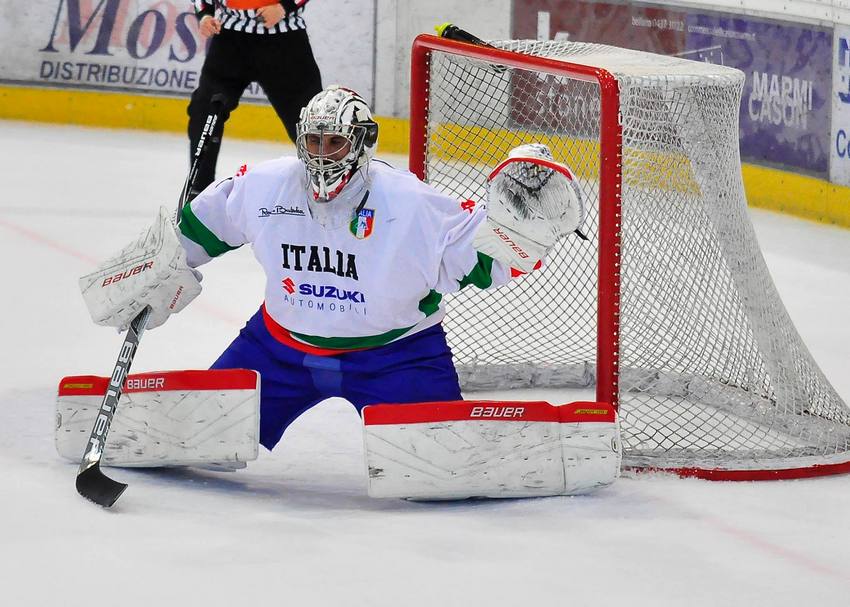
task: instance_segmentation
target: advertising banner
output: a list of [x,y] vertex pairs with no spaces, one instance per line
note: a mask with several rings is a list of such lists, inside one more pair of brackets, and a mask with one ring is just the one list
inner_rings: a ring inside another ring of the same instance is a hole
[[745,160],[761,164],[791,167],[814,175],[826,177],[829,165],[831,66],[832,33],[830,29],[749,17],[737,17],[691,8],[669,9],[636,2],[625,4],[614,1],[576,0],[530,0],[514,3],[514,37],[561,39],[601,43],[731,66],[745,71],[746,81],[740,112],[741,154]]
[[687,23],[687,50],[714,48],[720,49],[724,65],[740,68],[747,75],[741,108],[741,153],[745,159],[765,164],[793,167],[818,176],[827,177],[829,157],[828,151],[830,111],[832,33],[829,29],[756,19],[699,13],[689,15]]
[[513,38],[524,39],[554,39],[600,43],[668,55],[678,54],[684,47],[686,12],[669,8],[612,2],[595,2],[591,0],[526,0],[513,3]]
[[[513,39],[547,39],[591,41],[664,54],[676,54],[684,45],[685,14],[675,10],[653,7],[640,7],[610,3],[595,3],[578,0],[530,0],[526,2],[514,2]],[[595,138],[598,133],[598,126],[582,120],[583,111],[577,109],[593,98],[594,85],[553,76],[543,77],[525,73],[513,73],[512,80],[511,117],[516,126],[534,129],[545,123],[551,128],[557,128],[559,133],[582,138]]]
[[834,31],[833,50],[833,75],[830,166],[830,181],[843,186],[850,186],[850,27],[836,24]]
[[[34,0],[6,10],[0,25],[0,82],[141,93],[187,96],[196,88],[206,52],[207,41],[199,35],[197,22],[190,0]],[[374,6],[362,7],[354,0],[342,0],[334,3],[317,1],[308,3],[305,13],[313,49],[325,83],[339,82],[356,89],[369,100],[373,94],[373,42],[367,32],[373,31]],[[259,85],[251,84],[242,99],[266,99]],[[345,11],[346,19],[338,18],[339,11]]]
[[[45,0],[30,4],[24,13],[12,13],[9,21],[4,16],[3,52],[0,56],[0,78],[8,82],[118,91],[188,95],[196,88],[205,53],[204,41],[198,34],[197,20],[189,2],[178,0],[140,0],[136,2],[121,0]],[[260,98],[261,94],[255,85],[246,94],[247,98]]]

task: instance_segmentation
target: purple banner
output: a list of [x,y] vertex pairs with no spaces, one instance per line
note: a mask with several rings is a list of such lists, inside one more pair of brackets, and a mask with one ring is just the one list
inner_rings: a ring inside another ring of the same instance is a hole
[[517,38],[534,38],[540,35],[579,41],[603,43],[736,67],[747,74],[740,119],[741,151],[744,160],[761,164],[789,167],[820,176],[827,176],[829,162],[832,29],[681,8],[671,9],[635,2],[627,3],[599,0],[527,0],[514,2],[512,37]]
[[832,33],[830,29],[711,14],[690,14],[687,19],[686,56],[718,63],[737,68],[745,72],[746,80],[741,108],[740,132],[742,158],[759,163],[794,167],[821,176],[828,174],[830,129],[831,60]]
[[[586,0],[525,0],[514,2],[512,37],[516,39],[534,39],[540,34],[546,37],[610,44],[616,46],[670,55],[683,50],[685,37],[684,33],[686,13],[679,9],[610,2],[597,2]],[[545,13],[548,31],[540,32],[538,18]]]

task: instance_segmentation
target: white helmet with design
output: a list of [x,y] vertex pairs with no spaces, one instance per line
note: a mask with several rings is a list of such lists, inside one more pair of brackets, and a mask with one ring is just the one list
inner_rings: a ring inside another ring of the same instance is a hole
[[[369,106],[356,92],[337,85],[333,85],[314,96],[302,110],[297,128],[296,148],[298,158],[305,164],[314,199],[323,203],[336,197],[358,169],[368,164],[375,152],[379,125],[373,120]],[[333,149],[325,149],[330,141],[337,141]],[[341,155],[347,147],[347,152]]]

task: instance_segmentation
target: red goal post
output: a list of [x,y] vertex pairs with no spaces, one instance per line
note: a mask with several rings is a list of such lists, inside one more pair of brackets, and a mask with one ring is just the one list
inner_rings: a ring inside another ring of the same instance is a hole
[[413,42],[411,60],[410,107],[411,115],[409,169],[421,179],[427,181],[426,165],[429,65],[431,53],[435,50],[460,54],[499,65],[510,66],[567,76],[578,80],[599,83],[601,102],[600,168],[601,172],[599,196],[600,202],[598,265],[597,370],[596,401],[610,403],[617,409],[619,402],[619,390],[618,379],[620,286],[619,281],[620,251],[621,131],[619,120],[619,96],[617,80],[604,69],[511,52],[489,47],[476,46],[422,33]]

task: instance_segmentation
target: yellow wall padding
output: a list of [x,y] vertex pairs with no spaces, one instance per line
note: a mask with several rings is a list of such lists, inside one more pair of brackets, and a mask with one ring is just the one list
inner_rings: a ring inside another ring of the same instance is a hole
[[[186,132],[188,99],[133,94],[85,91],[74,89],[8,86],[0,86],[0,118],[102,127],[139,129],[157,131]],[[850,189],[824,180],[785,171],[745,164],[742,171],[749,204],[821,222],[850,228]],[[271,107],[263,104],[242,103],[227,122],[227,137],[275,141],[288,141],[283,126]],[[388,153],[406,154],[408,150],[408,120],[378,117],[380,131],[379,150]],[[505,150],[518,143],[505,137]],[[476,159],[476,150],[469,149],[470,160]],[[669,181],[667,175],[661,181]]]

